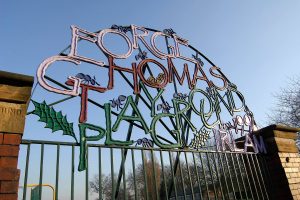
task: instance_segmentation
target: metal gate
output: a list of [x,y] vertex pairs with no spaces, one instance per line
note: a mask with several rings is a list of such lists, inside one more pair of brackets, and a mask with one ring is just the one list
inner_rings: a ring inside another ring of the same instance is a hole
[[[54,95],[45,102],[42,92],[32,100],[31,106],[35,109],[27,113],[36,115],[53,132],[59,131],[73,139],[74,143],[24,140],[21,146],[19,166],[22,172],[20,181],[24,183],[19,195],[24,200],[29,198],[28,186],[39,185],[33,189],[35,198],[44,199],[160,199],[268,199],[267,184],[267,171],[264,164],[264,159],[258,154],[249,152],[248,147],[256,152],[255,136],[252,134],[256,127],[253,114],[246,105],[244,97],[235,84],[229,81],[220,69],[199,51],[190,45],[186,39],[179,37],[173,29],[158,30],[136,26],[120,26],[114,25],[108,29],[90,32],[72,25],[72,43],[58,55],[47,58],[41,63],[37,71],[38,83],[45,89]],[[125,54],[112,53],[103,41],[110,33],[120,38],[112,43],[113,47],[118,40],[122,44],[126,43]],[[52,106],[73,100],[72,105],[61,107],[78,114],[70,120],[61,111],[57,112]],[[52,71],[52,77],[45,73],[53,62],[58,65],[57,72]],[[242,135],[244,138],[243,148],[237,149],[235,140]],[[63,68],[69,64],[77,64],[78,68]],[[90,53],[90,46],[97,48],[98,53]],[[104,144],[90,144],[100,140],[105,137]],[[72,123],[77,120],[79,129],[75,130]],[[97,136],[87,134],[87,130],[96,132]],[[81,49],[80,41],[88,45]],[[77,171],[74,163],[80,163]],[[79,108],[80,112],[75,112],[73,108]],[[61,94],[69,96],[62,98]],[[113,93],[113,89],[118,93]]]
[[[150,149],[139,147],[129,147],[125,148],[88,144],[88,166],[85,172],[78,173],[75,164],[79,148],[75,143],[23,140],[21,147],[25,155],[20,158],[19,166],[22,170],[20,181],[24,185],[19,195],[23,200],[30,199],[30,191],[27,186],[31,184],[38,184],[41,199],[78,199],[154,199],[269,199],[267,188],[267,172],[263,156],[258,154],[207,151]],[[46,187],[42,187],[45,183],[55,188],[54,193]]]

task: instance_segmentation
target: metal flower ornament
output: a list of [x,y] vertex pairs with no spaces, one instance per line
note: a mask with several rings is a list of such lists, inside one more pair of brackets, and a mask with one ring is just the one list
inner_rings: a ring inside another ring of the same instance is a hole
[[[52,94],[68,96],[64,99],[53,103],[32,101],[35,107],[33,113],[53,131],[62,131],[64,135],[72,136],[75,142],[80,145],[80,156],[79,171],[86,170],[87,143],[91,141],[103,143],[103,145],[136,146],[143,148],[189,148],[198,150],[212,145],[216,151],[241,151],[248,152],[250,148],[255,151],[263,151],[263,144],[260,138],[256,138],[252,133],[255,128],[254,116],[247,106],[244,97],[235,84],[231,82],[216,65],[190,44],[188,40],[178,35],[173,29],[157,30],[134,25],[126,26],[114,25],[107,29],[91,32],[75,26],[71,26],[71,43],[64,51],[43,61],[38,68],[37,75],[39,85]],[[53,107],[57,104],[75,97],[80,99],[79,109],[78,126],[73,126],[61,112],[57,112]],[[58,63],[68,66],[62,71],[65,75],[57,74],[56,78],[62,78],[62,83],[54,79],[50,72],[54,70]],[[245,136],[245,149],[239,149],[235,144],[235,138]],[[80,50],[86,44],[96,50],[95,54],[90,54]],[[95,105],[99,110],[96,115],[91,115],[90,105]],[[92,123],[95,117],[102,122]],[[89,135],[87,131],[93,131],[97,134]]]

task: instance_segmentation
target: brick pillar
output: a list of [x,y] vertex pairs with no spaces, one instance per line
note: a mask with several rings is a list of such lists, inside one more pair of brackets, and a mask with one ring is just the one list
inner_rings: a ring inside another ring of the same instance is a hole
[[294,128],[278,125],[272,125],[259,130],[256,134],[263,136],[267,149],[266,161],[270,177],[269,192],[270,190],[271,199],[281,200],[298,199],[300,200],[300,158],[298,150],[295,139],[297,138],[297,134],[300,130],[299,128]]
[[0,200],[17,200],[17,195],[18,191],[20,170],[16,168],[17,166],[19,151],[19,147],[24,129],[26,112],[30,97],[33,81],[33,77],[11,73],[0,71]]

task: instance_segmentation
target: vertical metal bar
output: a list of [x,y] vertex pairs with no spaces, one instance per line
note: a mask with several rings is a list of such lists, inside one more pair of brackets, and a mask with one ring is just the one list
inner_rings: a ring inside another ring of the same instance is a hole
[[218,165],[219,167],[220,163],[218,163],[217,164],[216,159],[214,154],[216,153],[212,153],[213,161],[215,164],[214,164],[216,172],[217,177],[219,181],[219,185],[221,190],[221,195],[224,200],[225,196],[223,189],[221,177],[219,169]]
[[132,161],[133,176],[134,184],[135,198],[135,200],[139,199],[137,197],[137,187],[136,183],[135,168],[135,164],[134,151],[135,150],[131,149]]
[[267,184],[266,187],[267,185],[268,196],[271,197],[272,197],[272,194],[270,193],[271,189],[270,191],[271,183],[271,175],[269,169],[270,166],[266,165],[268,164],[266,160],[265,156],[262,156],[261,158],[261,162],[263,166],[265,177],[266,182],[267,180]]
[[[182,170],[180,162],[180,156],[178,152],[175,153],[177,153],[178,163],[179,171],[182,184],[183,193],[185,198],[186,200],[187,198],[185,188],[185,186],[183,176]],[[176,178],[176,174],[175,172],[175,176]]]
[[72,154],[71,169],[71,200],[74,200],[74,177],[75,169],[74,160],[75,148],[73,144],[72,146]]
[[39,190],[40,200],[42,200],[42,185],[43,171],[43,167],[44,151],[44,144],[41,144],[41,150],[40,165],[40,170],[39,185]]
[[[245,155],[248,163],[250,173],[252,177],[253,184],[256,192],[257,198],[257,199],[261,199],[259,197],[259,195],[255,182],[254,176],[252,172],[252,169],[250,168],[251,164],[250,166],[250,161],[248,157],[248,156],[247,152]],[[250,186],[251,188],[251,185]]]
[[256,154],[255,157],[257,162],[257,166],[259,167],[258,169],[261,176],[261,177],[263,184],[263,185],[267,199],[269,199],[269,193],[266,187],[267,184],[264,182],[268,180],[265,180],[265,176],[267,179],[266,175],[267,175],[265,167],[262,162],[259,161],[265,158],[260,157],[262,158],[256,158],[260,155]]
[[147,176],[146,168],[145,164],[144,151],[145,150],[141,150],[142,158],[143,167],[144,177],[145,184],[144,186],[146,198],[146,200],[149,199],[148,193],[148,189]]
[[198,172],[198,168],[196,164],[194,152],[192,152],[194,166],[195,168],[196,176],[198,184],[199,190],[200,199],[203,199],[202,192],[201,183]]
[[[179,158],[177,155],[174,163],[174,168],[172,165],[171,168],[173,170],[172,174],[174,174],[175,180],[174,178],[175,182],[177,179],[176,175],[178,166]],[[174,181],[170,182],[168,187],[169,195],[170,197],[171,195],[171,193],[173,189],[174,185]],[[173,153],[169,154],[169,157],[171,154]],[[172,162],[172,159],[171,160]]]
[[263,199],[264,199],[263,192],[259,178],[257,173],[256,166],[253,159],[253,154],[251,154],[249,155],[253,164],[254,165],[252,165],[254,170],[255,176],[257,180],[259,188],[261,193],[260,193]]
[[215,169],[216,171],[217,179],[219,180],[219,184],[221,191],[221,195],[224,200],[225,195],[224,194],[221,180],[218,168],[217,164],[218,166],[218,163],[216,163],[216,160],[213,152],[212,154],[211,152],[213,160]]
[[266,177],[264,178],[267,178],[268,183],[269,183],[271,175],[270,174],[268,166],[266,161],[265,156],[261,156],[261,159],[260,160],[263,167],[262,169],[264,169],[264,173]]
[[88,200],[89,196],[88,195],[89,193],[88,188],[89,180],[88,182],[89,172],[88,174],[89,170],[88,171],[89,167],[89,163],[88,159],[89,161],[88,157],[89,147],[87,147],[86,156],[86,170],[85,185],[85,192],[86,200]]
[[233,182],[233,180],[231,172],[230,166],[228,162],[227,154],[226,151],[223,155],[225,156],[225,159],[227,167],[229,174],[229,176],[231,184],[234,197],[234,199],[237,199],[235,193],[235,188]]
[[[175,93],[178,93],[177,88],[177,86],[175,80],[175,73],[171,73],[173,74],[173,82]],[[170,52],[168,38],[169,37],[165,36],[165,40],[168,54],[170,54]]]
[[222,159],[223,155],[221,153],[217,153],[217,155],[219,162],[220,162],[224,177],[225,187],[226,185],[227,195],[229,199],[230,197],[230,192],[229,187],[227,183],[227,178],[225,169],[223,161],[223,157]]
[[[175,197],[176,200],[178,199],[177,190],[176,181],[174,177],[174,172],[173,167],[172,156],[170,151],[168,151],[169,155],[171,169],[172,183],[174,185]],[[169,197],[171,197],[171,194],[172,190],[169,190]]]
[[243,158],[245,154],[240,154],[241,158],[245,173],[246,173],[246,176],[245,176],[248,182],[249,187],[252,198],[253,200],[254,198],[254,194],[253,194],[251,185],[248,174],[247,169],[245,165],[245,163],[244,158]]
[[111,196],[112,194],[111,198],[114,199],[115,199],[114,196],[115,192],[114,183],[114,169],[113,154],[113,148],[110,148],[110,152],[111,164],[111,175],[112,187],[112,191]]
[[210,174],[213,187],[215,196],[215,199],[217,197],[217,193],[214,181],[213,173],[211,167],[211,165],[209,159],[208,153],[206,151],[205,155],[206,154],[207,161],[209,172]]
[[231,160],[233,165],[234,171],[236,178],[237,183],[239,192],[241,196],[242,199],[242,193],[239,181],[238,176],[237,170],[236,169],[234,160],[232,154],[230,153]]
[[204,176],[205,183],[207,192],[208,199],[210,200],[209,191],[208,185],[207,181],[206,174],[204,167],[202,157],[200,152],[199,154],[200,161],[201,163],[202,169]]
[[151,149],[150,153],[151,152],[152,167],[153,173],[153,178],[154,184],[153,182],[154,186],[156,195],[156,199],[158,200],[159,198],[157,186],[156,172],[156,168],[155,163],[156,165],[154,158],[153,150]]
[[101,151],[101,147],[98,147],[98,156],[99,170],[98,174],[99,186],[99,200],[102,200],[102,164]]
[[31,144],[29,143],[27,146],[26,162],[25,171],[24,183],[23,192],[23,200],[26,200],[27,184],[28,174],[29,163],[30,151]]
[[184,152],[186,164],[187,168],[188,174],[190,185],[191,190],[190,188],[192,195],[192,199],[194,200],[195,199],[193,187],[191,176],[191,175],[190,171],[187,157],[186,152]]
[[244,192],[246,196],[246,199],[249,199],[245,183],[243,174],[241,166],[239,160],[238,155],[240,154],[237,153],[235,154],[234,154],[237,160],[239,171],[240,175],[242,179],[242,183],[244,188]]
[[256,163],[255,165],[258,166],[258,172],[260,176],[262,183],[264,191],[265,192],[261,193],[266,195],[266,199],[269,199],[267,189],[266,189],[264,180],[262,172],[260,169],[261,169],[259,162],[257,158],[257,156],[259,155],[255,154],[252,156],[256,159],[254,159]]
[[124,148],[121,148],[122,164],[123,179],[123,187],[125,200],[127,200],[127,196],[126,185],[126,180],[125,169],[124,164],[125,166],[125,159],[124,152]]
[[[190,129],[186,120],[185,119],[183,127],[183,131],[182,138],[184,139],[186,146],[188,143],[189,136],[190,130]],[[187,116],[190,121],[191,117],[192,109],[188,110],[186,116],[187,114]],[[185,140],[184,137],[184,133],[185,135]],[[185,132],[186,130],[186,134]]]
[[[162,176],[165,189],[165,195],[167,195],[163,198],[161,197],[163,196],[160,196],[162,199],[170,199],[168,198],[168,194],[166,180],[164,169],[163,155],[161,149],[160,151],[161,164],[162,172],[163,176]],[[162,192],[162,189],[161,190]]]
[[58,192],[59,186],[58,188],[59,180],[59,169],[60,153],[60,144],[58,144],[57,147],[57,153],[56,168],[56,176],[55,191],[55,199],[58,199]]

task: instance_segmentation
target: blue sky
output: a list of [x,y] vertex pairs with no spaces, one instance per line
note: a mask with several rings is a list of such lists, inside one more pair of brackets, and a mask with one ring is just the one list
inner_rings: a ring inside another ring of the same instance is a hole
[[[247,104],[254,114],[258,124],[262,126],[267,125],[267,114],[275,103],[273,94],[279,91],[281,87],[286,86],[288,77],[300,76],[300,1],[259,0],[243,1],[238,0],[218,1],[181,1],[177,0],[167,1],[83,1],[67,0],[61,1],[57,0],[45,1],[15,1],[1,0],[0,5],[0,70],[13,72],[35,76],[39,64],[45,59],[58,53],[70,44],[71,36],[70,26],[75,25],[90,31],[95,31],[100,29],[109,28],[112,24],[125,25],[135,24],[160,30],[167,28],[172,28],[181,36],[189,40],[190,44],[200,51],[216,64],[229,79],[236,84],[245,97]],[[24,137],[34,139],[47,139],[54,136],[46,134],[41,137],[32,133],[43,129],[44,124],[37,122],[38,117],[31,117],[27,124]],[[44,99],[53,98],[49,92],[46,97],[39,88],[34,95],[34,99]],[[68,115],[72,120],[77,118],[77,112],[75,117]],[[57,110],[65,108],[59,105]]]
[[91,31],[107,28],[114,24],[126,25],[133,24],[157,29],[172,28],[219,66],[229,79],[236,84],[245,97],[248,105],[254,113],[259,124],[265,125],[267,121],[266,115],[274,102],[273,94],[286,85],[288,77],[292,77],[298,75],[300,71],[300,61],[299,57],[300,51],[300,30],[299,26],[300,16],[299,10],[300,6],[300,1],[167,1],[57,1],[0,1],[0,70],[26,74],[34,76],[38,66],[45,58],[55,55],[69,44],[71,35],[70,30],[70,25],[74,24]]

